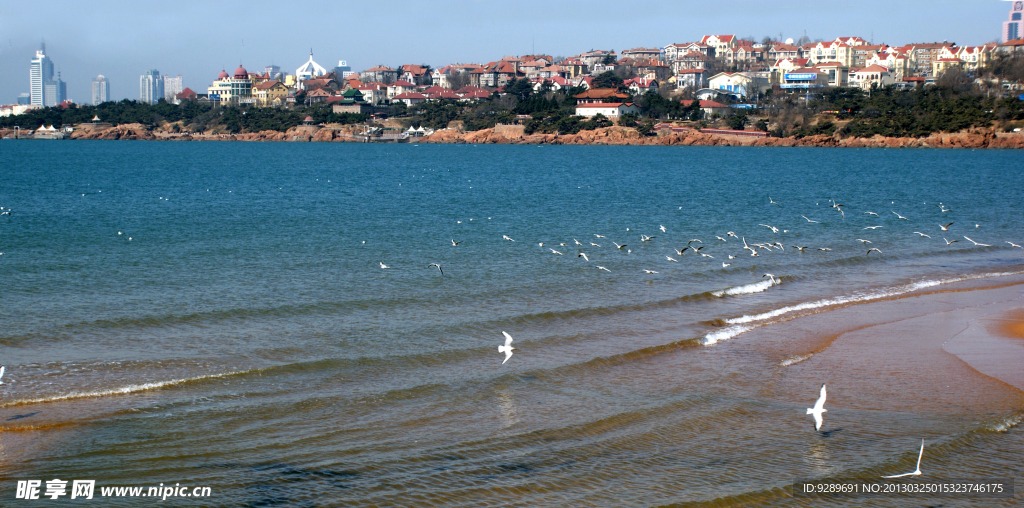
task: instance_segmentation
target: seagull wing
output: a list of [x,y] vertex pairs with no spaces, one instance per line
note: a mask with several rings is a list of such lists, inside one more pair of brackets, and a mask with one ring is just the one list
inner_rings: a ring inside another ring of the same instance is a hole
[[912,475],[914,473],[907,473],[903,474],[886,476],[882,476],[882,478],[897,478],[901,477],[908,476]]
[[[0,366],[0,378],[1,380],[3,376],[5,371],[5,366]],[[1,384],[3,382],[1,381],[0,381]]]
[[502,332],[502,333],[505,338],[505,345],[504,343],[505,348],[508,348],[511,344],[513,340],[513,336],[512,338],[507,332],[503,331]]
[[923,455],[924,444],[924,440],[922,438],[921,448],[919,453],[919,457],[917,462],[917,466],[915,472],[919,472],[920,470],[920,465],[921,459]]
[[813,415],[815,423],[815,429],[816,431],[820,430],[821,427],[823,423],[822,414],[819,412],[814,412]]
[[814,406],[814,411],[819,411],[823,409],[824,404],[826,400],[826,386],[827,385],[823,384],[820,390],[820,395],[816,402]]

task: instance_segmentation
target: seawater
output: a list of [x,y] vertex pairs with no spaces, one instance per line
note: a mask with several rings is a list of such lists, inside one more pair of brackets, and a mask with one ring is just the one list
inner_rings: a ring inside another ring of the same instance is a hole
[[[725,348],[758,327],[812,312],[971,279],[993,279],[1024,273],[1024,254],[1004,242],[1024,243],[1024,186],[1019,153],[1011,151],[669,147],[618,147],[0,141],[0,205],[11,213],[0,218],[0,362],[8,367],[0,391],[0,494],[13,497],[14,479],[96,479],[98,485],[210,485],[215,505],[648,506],[682,502],[740,504],[767,499],[796,477],[852,474],[890,459],[877,451],[822,471],[781,457],[794,430],[771,422],[783,409],[758,389],[780,364]],[[990,431],[944,416],[932,426],[963,437],[961,453],[1021,451],[1020,430]],[[501,366],[501,330],[515,336],[515,356]],[[783,244],[750,257],[742,242]],[[1015,415],[984,415],[1011,422]]]

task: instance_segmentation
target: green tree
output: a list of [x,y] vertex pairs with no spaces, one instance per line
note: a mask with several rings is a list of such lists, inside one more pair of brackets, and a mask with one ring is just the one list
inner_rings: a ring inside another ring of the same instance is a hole
[[600,74],[594,78],[591,84],[591,88],[611,88],[620,89],[623,85],[623,79],[611,71],[607,71]]
[[727,122],[730,128],[734,130],[744,130],[748,120],[746,113],[739,113],[737,114],[733,114],[729,116]]

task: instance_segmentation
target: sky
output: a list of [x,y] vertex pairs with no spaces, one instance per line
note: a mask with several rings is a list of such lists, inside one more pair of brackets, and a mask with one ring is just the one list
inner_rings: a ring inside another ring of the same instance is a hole
[[154,68],[163,74],[183,76],[184,85],[202,94],[222,68],[231,71],[241,63],[251,72],[275,63],[291,74],[306,61],[312,48],[315,61],[329,69],[344,59],[357,71],[377,65],[430,64],[436,68],[455,62],[487,63],[507,55],[539,54],[569,56],[593,49],[625,49],[694,41],[706,34],[734,34],[739,36],[797,38],[805,34],[813,40],[855,36],[890,45],[947,40],[965,46],[997,41],[1010,4],[1000,0],[648,0],[641,2],[597,0],[580,1],[392,0],[385,2],[299,2],[151,0],[145,2],[53,0],[43,10],[38,3],[11,1],[0,7],[0,104],[13,103],[19,94],[29,91],[29,64],[42,40],[67,86],[68,97],[79,104],[91,102],[91,79],[101,73],[109,79],[112,99],[139,99],[139,75]]

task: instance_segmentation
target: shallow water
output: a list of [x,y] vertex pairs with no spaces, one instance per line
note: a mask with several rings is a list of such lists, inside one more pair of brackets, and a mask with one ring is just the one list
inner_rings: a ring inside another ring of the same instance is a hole
[[[970,282],[996,285],[1024,274],[1024,252],[1003,242],[1024,243],[1024,180],[1016,151],[309,144],[3,141],[0,204],[13,213],[0,216],[0,358],[8,369],[0,390],[0,478],[95,478],[98,485],[209,485],[222,505],[500,505],[647,506],[687,502],[735,505],[777,501],[779,487],[797,478],[856,477],[907,464],[893,450],[916,447],[901,431],[909,426],[941,442],[941,466],[947,474],[1022,477],[1020,427],[996,433],[990,427],[1019,419],[1019,398],[1008,391],[988,410],[872,410],[871,400],[846,413],[853,437],[821,441],[802,412],[815,399],[817,380],[765,388],[781,371],[778,343],[757,338],[795,316]],[[504,366],[496,349],[504,329],[515,337],[515,355]],[[749,243],[783,243],[752,258],[730,231]],[[681,249],[694,238],[709,258]],[[807,332],[808,341],[825,336],[823,324]]]

